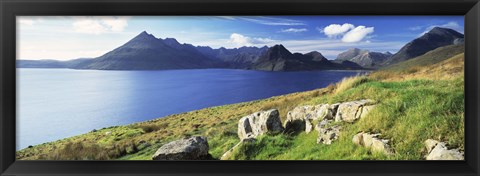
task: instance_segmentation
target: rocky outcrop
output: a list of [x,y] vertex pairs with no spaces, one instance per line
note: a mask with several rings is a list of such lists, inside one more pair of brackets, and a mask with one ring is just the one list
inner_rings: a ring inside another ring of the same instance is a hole
[[206,137],[196,136],[187,139],[183,139],[171,142],[164,145],[158,149],[152,157],[153,160],[201,160],[210,159],[210,156],[208,152],[209,148]]
[[311,132],[316,122],[326,119],[333,119],[337,122],[341,121],[352,122],[365,116],[375,107],[375,101],[368,99],[364,99],[366,100],[361,100],[341,103],[331,104],[321,104],[313,106],[299,106],[288,112],[286,120],[284,124],[286,132],[297,132],[304,131],[307,133]]
[[341,128],[340,126],[336,125],[329,127],[328,124],[329,124],[333,121],[331,120],[324,119],[324,120],[317,124],[315,128],[318,131],[319,135],[317,139],[317,144],[321,143],[329,145],[335,140],[337,140],[339,136]]
[[294,108],[293,110],[288,112],[286,121],[285,122],[285,128],[287,132],[296,132],[305,131],[307,134],[313,130],[313,121],[319,121],[325,119],[333,119],[339,105],[338,103],[333,105],[325,104],[321,104],[313,106],[302,106]]
[[464,153],[459,151],[458,149],[449,149],[446,147],[446,143],[437,141],[435,140],[429,139],[425,141],[425,145],[428,153],[426,157],[426,160],[464,160]]
[[[331,124],[334,122],[352,122],[367,115],[375,106],[373,100],[366,99],[355,101],[332,104],[324,104],[301,106],[295,108],[288,112],[285,122],[283,127],[279,117],[279,112],[275,109],[257,112],[241,118],[239,121],[237,133],[241,141],[222,156],[222,159],[230,158],[232,151],[244,142],[253,142],[257,136],[268,133],[277,133],[281,132],[292,133],[296,133],[304,131],[307,133],[316,130],[318,133],[317,143],[329,145],[334,141],[338,139],[340,135],[341,127],[339,124]],[[371,148],[374,150],[383,151],[388,154],[393,153],[388,145],[388,141],[375,138],[379,135],[371,135],[363,133],[354,137],[358,144]]]
[[354,136],[352,140],[354,144],[356,144],[364,147],[369,148],[373,151],[380,152],[389,155],[393,154],[393,151],[388,144],[388,140],[377,138],[382,134],[372,134],[361,132]]
[[260,135],[267,133],[274,133],[272,134],[283,132],[284,130],[280,119],[278,110],[274,109],[270,109],[272,110],[256,112],[247,116],[243,117],[239,120],[238,129],[237,133],[240,139],[250,138],[252,137],[254,138]]
[[338,121],[353,122],[356,120],[365,116],[375,105],[372,104],[376,103],[372,100],[368,99],[364,100],[354,101],[342,103],[339,106],[335,115],[335,121],[340,122]]

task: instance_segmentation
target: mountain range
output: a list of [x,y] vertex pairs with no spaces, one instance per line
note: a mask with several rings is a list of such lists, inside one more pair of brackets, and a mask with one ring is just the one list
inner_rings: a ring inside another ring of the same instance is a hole
[[464,35],[451,29],[436,27],[433,29],[403,46],[397,53],[393,54],[386,52],[376,52],[354,48],[348,50],[339,54],[335,60],[329,60],[316,50],[305,54],[297,53],[292,53],[282,45],[278,44],[271,47],[244,47],[229,49],[223,47],[216,49],[206,46],[194,46],[190,44],[182,44],[173,38],[158,38],[144,31],[124,44],[101,56],[89,59],[85,58],[67,61],[45,60],[17,60],[17,67],[22,68],[61,68],[84,69],[113,70],[152,70],[185,69],[222,68],[273,71],[329,70],[364,69],[376,69],[407,60],[421,55],[436,48],[448,45],[463,43]]
[[350,61],[356,63],[364,68],[376,68],[380,67],[380,64],[384,62],[388,59],[393,55],[389,52],[383,52],[385,53],[377,52],[372,52],[368,50],[364,50],[356,48],[352,48],[348,50],[339,54],[335,60],[340,61],[346,61],[344,60]]

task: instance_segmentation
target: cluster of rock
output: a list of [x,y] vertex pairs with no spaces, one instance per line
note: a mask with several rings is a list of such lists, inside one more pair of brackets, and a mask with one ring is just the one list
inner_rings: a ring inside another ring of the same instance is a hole
[[381,152],[387,155],[390,155],[394,153],[390,146],[388,144],[389,140],[383,139],[378,138],[382,135],[380,134],[372,134],[368,133],[360,132],[353,137],[352,142],[355,144],[366,147],[366,148],[370,148],[372,151]]
[[362,100],[341,103],[329,104],[321,104],[313,106],[302,106],[294,108],[293,110],[288,112],[286,121],[285,122],[285,130],[290,133],[304,131],[309,134],[313,130],[318,131],[319,135],[316,143],[330,144],[339,137],[340,130],[340,126],[336,125],[329,125],[335,122],[353,122],[358,119],[365,117],[368,112],[376,106],[374,100],[366,99]]
[[[344,122],[351,123],[366,116],[375,106],[375,102],[372,100],[363,100],[332,104],[322,104],[311,106],[303,106],[297,107],[288,112],[285,123],[282,125],[278,109],[273,109],[265,111],[261,111],[242,117],[239,121],[237,134],[240,139],[239,143],[222,155],[221,160],[229,159],[236,148],[242,144],[247,143],[255,142],[257,137],[266,134],[293,133],[305,131],[307,133],[314,131],[318,132],[317,143],[329,145],[339,138],[342,127],[337,122]],[[153,160],[199,160],[212,159],[208,152],[209,148],[206,137],[196,136],[190,138],[173,141],[162,146],[152,157]],[[380,138],[381,134],[374,134],[365,132],[361,132],[353,136],[352,142],[357,145],[364,147],[376,152],[381,152],[387,155],[393,155],[394,151],[389,144],[389,140]],[[427,150],[426,160],[463,160],[464,154],[457,149],[448,149],[445,143],[429,139],[425,143]]]
[[437,141],[432,139],[429,139],[425,141],[425,145],[428,153],[426,157],[426,160],[464,160],[464,153],[459,151],[458,149],[449,149],[446,147],[446,143]]
[[238,124],[238,137],[240,138],[240,142],[224,154],[221,159],[226,159],[230,157],[232,151],[243,143],[248,142],[254,142],[256,137],[265,134],[275,134],[283,132],[288,133],[295,133],[305,131],[307,134],[314,130],[318,131],[318,136],[317,143],[320,143],[329,145],[335,140],[337,140],[340,134],[341,126],[333,124],[334,121],[339,122],[344,121],[349,122],[353,122],[358,119],[364,117],[374,106],[375,101],[367,99],[356,101],[332,104],[322,104],[311,106],[299,106],[288,112],[286,120],[283,126],[280,118],[278,110],[274,109],[254,113],[241,118]]

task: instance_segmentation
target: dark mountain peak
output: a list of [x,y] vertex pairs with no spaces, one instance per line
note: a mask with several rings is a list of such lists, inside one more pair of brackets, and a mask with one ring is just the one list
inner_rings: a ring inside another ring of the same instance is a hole
[[162,41],[163,40],[158,39],[154,36],[153,35],[148,33],[145,31],[142,32],[123,45],[123,47],[136,48],[148,48],[157,47],[165,45]]
[[292,53],[286,49],[283,45],[279,44],[277,44],[270,48],[269,49],[267,53],[267,54],[275,57],[276,58],[286,58],[292,55]]
[[273,46],[272,47],[272,48],[276,48],[285,49],[286,51],[286,48],[281,44],[277,44]]
[[424,54],[429,51],[433,50],[439,47],[460,43],[464,36],[464,35],[456,31],[451,29],[438,27],[435,27],[420,37],[415,39],[408,43],[404,46],[388,60],[382,65],[389,65],[404,61]]
[[163,41],[165,44],[173,48],[178,49],[182,49],[184,46],[178,42],[175,38],[165,38]]
[[306,54],[317,55],[321,55],[321,53],[317,51],[312,51]]
[[143,31],[138,35],[152,35],[150,34],[149,34],[145,31]]
[[312,61],[324,61],[329,60],[325,58],[320,52],[316,51],[312,51],[310,52],[305,54],[305,55],[310,56],[312,57]]
[[311,51],[311,52],[304,54],[306,55],[310,55],[314,57],[324,57],[320,52],[316,51]]
[[450,35],[454,36],[458,38],[463,38],[464,35],[452,29],[439,27],[435,27],[428,32],[425,34],[429,34],[444,35]]
[[165,38],[164,41],[166,43],[177,44],[181,44],[174,38]]
[[153,39],[157,39],[154,35],[150,34],[145,31],[142,32],[132,39],[133,40],[138,40]]

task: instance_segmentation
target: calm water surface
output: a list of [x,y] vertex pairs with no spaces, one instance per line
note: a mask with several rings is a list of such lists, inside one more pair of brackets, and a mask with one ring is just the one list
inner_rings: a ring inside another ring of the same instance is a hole
[[123,125],[157,118],[172,114],[195,110],[208,107],[255,100],[290,93],[309,90],[324,87],[345,77],[356,75],[359,71],[320,71],[298,72],[267,72],[242,70],[220,69],[152,71],[110,71],[88,70],[54,69],[17,69],[17,150],[28,146],[56,140],[88,132],[94,129],[118,125]]

